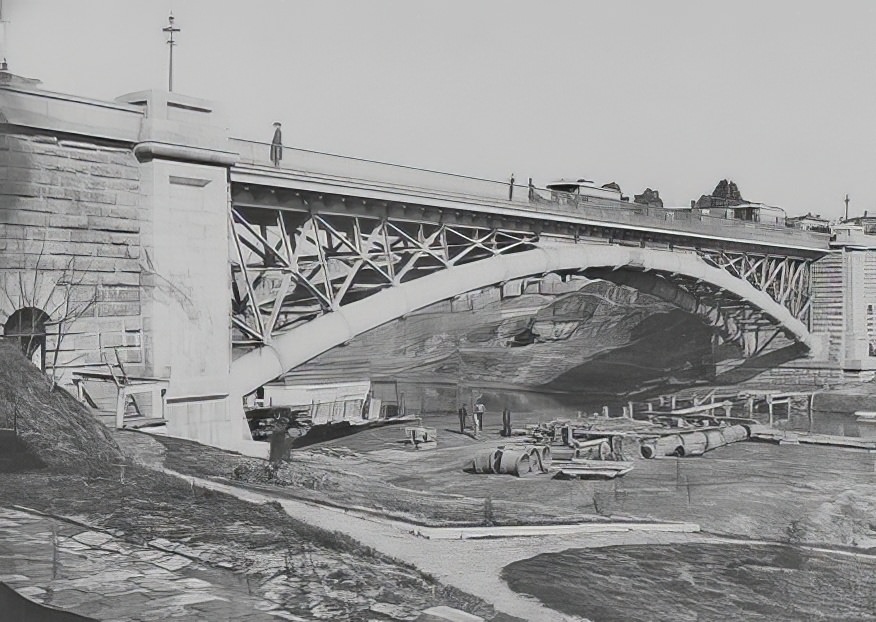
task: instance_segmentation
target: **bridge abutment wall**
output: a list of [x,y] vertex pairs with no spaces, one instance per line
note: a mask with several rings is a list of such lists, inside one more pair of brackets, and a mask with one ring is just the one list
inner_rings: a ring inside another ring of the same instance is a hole
[[[238,400],[229,395],[231,362],[228,191],[228,169],[235,157],[225,149],[227,130],[209,102],[157,91],[130,94],[112,103],[51,93],[16,82],[0,84],[0,305],[0,324],[19,308],[37,305],[57,322],[70,302],[84,310],[66,324],[55,371],[68,386],[74,372],[108,372],[111,366],[116,374],[167,381],[163,410],[170,434],[256,455],[264,454],[262,444],[252,442]],[[55,346],[50,335],[47,350]]]
[[122,361],[136,374],[145,371],[142,336],[140,276],[141,228],[139,209],[139,167],[130,149],[122,144],[56,132],[48,128],[6,127],[0,135],[0,326],[17,310],[29,307],[39,308],[56,320],[67,318],[61,326],[47,326],[46,364],[62,382],[69,382],[72,370],[105,369],[102,354]]

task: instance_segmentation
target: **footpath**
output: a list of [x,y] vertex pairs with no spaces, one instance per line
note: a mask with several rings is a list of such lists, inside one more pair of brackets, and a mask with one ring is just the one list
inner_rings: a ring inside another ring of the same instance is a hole
[[341,532],[383,553],[413,565],[443,583],[451,585],[489,602],[500,612],[526,620],[545,622],[565,622],[579,620],[543,606],[539,601],[511,590],[501,578],[501,571],[506,565],[541,553],[556,552],[572,548],[585,548],[624,544],[665,544],[696,541],[711,541],[717,539],[697,533],[696,525],[668,523],[634,525],[618,524],[583,525],[580,529],[558,528],[554,533],[539,528],[539,535],[517,535],[509,537],[468,537],[485,535],[481,530],[471,533],[455,528],[456,539],[447,538],[436,529],[428,531],[405,523],[287,498],[281,495],[178,473],[163,467],[163,445],[144,434],[118,434],[117,439],[127,454],[142,465],[186,480],[198,486],[226,494],[256,504],[270,502],[278,502],[290,516],[321,528]]

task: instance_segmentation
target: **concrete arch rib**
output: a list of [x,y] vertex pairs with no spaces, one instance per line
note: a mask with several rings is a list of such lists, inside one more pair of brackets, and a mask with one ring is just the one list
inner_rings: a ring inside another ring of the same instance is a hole
[[602,267],[647,270],[681,274],[708,282],[747,301],[771,317],[802,343],[809,345],[810,335],[805,325],[766,293],[723,270],[709,264],[693,252],[605,245],[573,244],[556,244],[514,254],[502,255],[440,271],[428,276],[386,289],[275,337],[271,343],[237,358],[232,365],[232,392],[238,396],[245,395],[310,359],[367,331],[419,309],[466,292],[512,280],[557,271]]

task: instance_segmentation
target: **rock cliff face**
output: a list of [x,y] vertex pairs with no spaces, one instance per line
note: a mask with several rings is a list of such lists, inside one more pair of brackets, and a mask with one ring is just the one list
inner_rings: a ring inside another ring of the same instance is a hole
[[[441,303],[378,328],[297,368],[288,376],[291,382],[316,382],[366,378],[393,379],[407,385],[442,387],[418,396],[417,406],[430,400],[454,401],[458,382],[467,387],[497,390],[503,388],[607,396],[630,392],[658,384],[687,383],[710,377],[714,369],[710,330],[697,319],[651,296],[601,281],[581,281],[570,284],[546,283],[530,287],[523,295],[502,300],[497,289],[479,290],[450,302]],[[408,389],[408,395],[418,394],[416,390]]]
[[724,179],[718,183],[713,191],[710,195],[703,195],[696,202],[694,206],[697,209],[705,209],[713,207],[722,207],[739,205],[745,202],[735,182]]
[[659,191],[647,188],[640,194],[634,195],[634,203],[655,207],[663,207],[664,205],[662,200],[659,195]]

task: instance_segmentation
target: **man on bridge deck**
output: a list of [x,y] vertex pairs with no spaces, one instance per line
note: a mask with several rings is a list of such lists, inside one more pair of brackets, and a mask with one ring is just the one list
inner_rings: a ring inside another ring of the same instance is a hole
[[270,150],[270,157],[274,166],[279,166],[283,153],[281,123],[275,122],[273,125],[275,128]]

